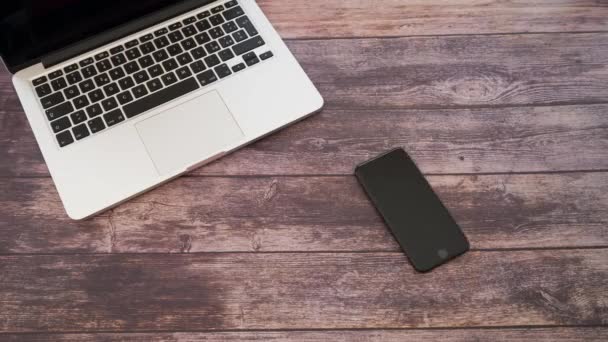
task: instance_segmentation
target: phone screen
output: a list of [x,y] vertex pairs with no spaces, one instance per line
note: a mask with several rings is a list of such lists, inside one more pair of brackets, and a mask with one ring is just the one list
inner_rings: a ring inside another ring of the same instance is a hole
[[410,157],[401,149],[396,149],[359,166],[356,171],[356,175],[370,198],[380,213],[417,271],[427,271],[469,250],[469,243],[461,230]]

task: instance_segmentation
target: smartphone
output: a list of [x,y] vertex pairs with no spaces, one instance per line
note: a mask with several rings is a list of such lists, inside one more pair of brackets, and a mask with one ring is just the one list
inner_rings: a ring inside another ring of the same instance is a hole
[[388,152],[358,166],[355,173],[359,181],[417,271],[426,272],[460,255],[469,249],[469,242],[464,234],[424,177],[414,162],[403,149],[398,148]]

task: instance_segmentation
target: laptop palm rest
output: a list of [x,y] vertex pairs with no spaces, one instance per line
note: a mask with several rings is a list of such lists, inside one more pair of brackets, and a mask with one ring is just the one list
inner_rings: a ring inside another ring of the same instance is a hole
[[185,170],[194,165],[220,154],[244,138],[244,134],[236,121],[217,91],[213,91],[160,113],[136,124],[136,128],[158,172],[161,176]]

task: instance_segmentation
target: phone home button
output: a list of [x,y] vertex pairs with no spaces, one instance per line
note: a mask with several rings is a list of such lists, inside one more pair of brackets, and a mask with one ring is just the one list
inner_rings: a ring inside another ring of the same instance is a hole
[[446,259],[448,256],[448,251],[445,249],[439,249],[437,253],[440,258],[442,259]]

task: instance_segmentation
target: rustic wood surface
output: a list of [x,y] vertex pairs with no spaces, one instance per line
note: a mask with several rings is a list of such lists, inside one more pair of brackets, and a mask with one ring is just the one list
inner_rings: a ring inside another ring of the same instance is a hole
[[[0,74],[0,341],[418,341],[608,341],[608,0],[545,0],[525,1],[473,0],[341,0],[262,0],[258,1],[327,101],[324,112],[92,219],[78,223],[67,219],[6,71]],[[355,165],[395,145],[408,149],[471,241],[473,251],[428,274],[416,274],[351,174]]]

